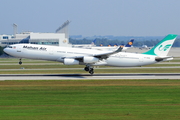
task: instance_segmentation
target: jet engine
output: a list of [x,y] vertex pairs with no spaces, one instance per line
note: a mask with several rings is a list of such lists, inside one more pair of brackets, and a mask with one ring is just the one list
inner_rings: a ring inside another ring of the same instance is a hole
[[85,56],[87,57],[83,57],[83,62],[86,63],[95,63],[99,61],[99,59],[95,57],[89,57]]
[[79,61],[74,59],[65,58],[64,61],[64,65],[79,65]]

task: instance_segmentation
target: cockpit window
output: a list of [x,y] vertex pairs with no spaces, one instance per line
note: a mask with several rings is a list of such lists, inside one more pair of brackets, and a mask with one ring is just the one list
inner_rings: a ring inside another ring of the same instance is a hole
[[11,46],[7,46],[7,48],[14,48]]
[[16,49],[16,46],[7,46],[7,48],[11,48]]

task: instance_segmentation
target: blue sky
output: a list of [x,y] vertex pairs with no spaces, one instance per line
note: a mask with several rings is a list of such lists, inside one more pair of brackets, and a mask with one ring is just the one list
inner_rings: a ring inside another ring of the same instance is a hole
[[55,32],[56,29],[67,20],[71,21],[69,28],[70,35],[80,35],[87,36],[100,35],[129,36],[164,36],[167,34],[180,34],[180,0],[0,0],[0,34],[13,34],[13,30],[12,25],[14,23],[18,24],[18,32],[28,31],[37,32]]

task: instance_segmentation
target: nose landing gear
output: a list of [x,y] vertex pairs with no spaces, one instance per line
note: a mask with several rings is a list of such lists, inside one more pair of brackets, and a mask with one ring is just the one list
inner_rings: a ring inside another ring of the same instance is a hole
[[23,64],[22,63],[21,59],[19,59],[19,65]]

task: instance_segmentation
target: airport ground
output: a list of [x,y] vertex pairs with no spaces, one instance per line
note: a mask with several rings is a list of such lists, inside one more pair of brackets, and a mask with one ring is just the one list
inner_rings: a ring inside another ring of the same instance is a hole
[[[0,119],[9,120],[15,119],[18,120],[31,120],[29,119],[37,120],[41,119],[46,120],[82,119],[106,119],[104,120],[114,119],[133,120],[131,119],[145,120],[157,120],[161,119],[166,120],[175,120],[180,119],[180,76],[179,78],[180,70],[180,55],[177,54],[179,50],[175,48],[174,52],[170,51],[171,56],[172,55],[176,57],[173,61],[160,63],[158,64],[141,67],[122,68],[112,67],[103,67],[95,68],[95,75],[91,76],[83,70],[83,66],[66,66],[56,62],[33,60],[23,59],[23,65],[18,65],[18,59],[6,58],[1,58],[0,61],[0,115]],[[174,78],[169,78],[169,76],[174,76]],[[139,53],[142,50],[137,49]],[[132,51],[135,51],[133,47]],[[135,77],[139,76],[139,78]]]

